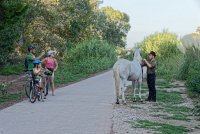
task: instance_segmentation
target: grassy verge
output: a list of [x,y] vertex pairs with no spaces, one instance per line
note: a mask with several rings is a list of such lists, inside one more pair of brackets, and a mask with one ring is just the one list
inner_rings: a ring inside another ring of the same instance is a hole
[[20,100],[22,98],[25,96],[25,93],[24,93],[20,92],[22,93],[11,94],[3,95],[5,96],[0,96],[0,104],[7,102]]
[[151,130],[159,132],[163,134],[182,134],[189,131],[186,127],[181,126],[177,126],[169,124],[160,123],[156,122],[152,122],[144,120],[139,120],[136,122],[129,122],[132,126],[138,128],[142,128],[151,129]]
[[168,92],[165,90],[161,91],[163,90],[158,90],[157,93],[157,101],[160,103],[169,104],[167,105],[179,104],[183,102],[185,100],[181,97],[180,93],[174,92]]
[[[190,131],[191,130],[184,125],[180,126],[177,125],[179,121],[184,122],[187,124],[193,120],[192,116],[191,118],[192,112],[192,108],[190,108],[186,106],[180,105],[186,102],[185,101],[185,100],[180,92],[178,92],[179,87],[183,87],[181,83],[179,84],[170,83],[170,82],[162,80],[158,80],[156,84],[157,88],[157,102],[147,108],[150,108],[150,117],[156,120],[158,120],[158,122],[153,120],[153,121],[142,120],[132,121],[127,121],[135,128],[142,128],[151,130],[153,133],[172,134],[181,134],[186,133]],[[139,107],[134,105],[129,108],[140,109],[142,109]],[[128,93],[128,99],[132,100],[132,94]],[[147,86],[146,83],[144,87],[143,85],[143,90],[146,91],[147,90]],[[174,88],[174,90],[167,90],[170,88]],[[178,122],[175,125],[174,122]],[[177,87],[177,92],[176,90]]]
[[172,120],[177,120],[186,121],[190,121],[191,119],[186,116],[188,115],[182,114],[175,114],[171,115],[161,114],[153,114],[155,115],[150,115],[154,117],[159,117],[163,119]]
[[16,75],[21,74],[24,70],[24,66],[22,64],[18,64],[16,65],[7,65],[3,67],[0,67],[0,75],[6,75],[4,76],[11,75]]

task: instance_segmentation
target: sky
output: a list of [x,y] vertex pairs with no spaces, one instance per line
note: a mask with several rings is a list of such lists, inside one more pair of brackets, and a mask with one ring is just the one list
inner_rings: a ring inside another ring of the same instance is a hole
[[110,6],[111,7],[125,13],[129,15],[131,28],[127,36],[127,46],[125,47],[129,48],[134,47],[134,43],[140,42],[147,36],[156,32],[161,32],[165,29],[166,29],[170,32],[176,33],[177,35],[181,37],[187,34],[189,34],[195,32],[198,26],[200,26],[200,0],[103,0],[103,3],[100,7]]

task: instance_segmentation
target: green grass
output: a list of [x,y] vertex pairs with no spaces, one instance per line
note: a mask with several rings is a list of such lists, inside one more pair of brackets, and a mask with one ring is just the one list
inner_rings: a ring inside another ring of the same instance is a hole
[[171,116],[165,116],[161,117],[164,119],[171,120],[180,120],[184,121],[188,121],[192,120],[188,118],[187,115],[183,114],[175,114]]
[[25,93],[17,93],[15,94],[9,94],[2,96],[0,96],[0,104],[3,103],[7,102],[21,100],[19,99],[25,96]]
[[154,117],[166,117],[168,115],[162,114],[154,114],[150,116]]
[[180,126],[178,126],[167,124],[156,122],[152,122],[144,120],[140,120],[136,122],[128,122],[133,125],[131,126],[133,127],[140,128],[151,129],[151,130],[159,132],[163,134],[182,134],[189,131],[186,127]]
[[184,106],[174,106],[170,105],[172,106],[168,105],[163,106],[165,107],[165,112],[169,112],[180,113],[188,113],[192,111],[192,109],[188,107]]
[[180,120],[185,121],[189,121],[192,120],[188,118],[187,115],[183,114],[175,114],[171,115],[161,114],[155,114],[150,116],[157,117],[158,117],[169,120]]
[[171,92],[163,91],[158,90],[157,93],[157,101],[163,103],[170,104],[170,105],[174,104],[178,104],[183,102],[184,101],[180,94],[180,93],[175,92]]
[[157,79],[156,82],[157,87],[158,86],[163,86],[171,84],[167,81],[162,79]]
[[0,67],[0,75],[6,75],[4,76],[11,75],[16,75],[20,74],[24,71],[24,67],[23,64],[19,64],[17,65],[7,65],[3,67]]

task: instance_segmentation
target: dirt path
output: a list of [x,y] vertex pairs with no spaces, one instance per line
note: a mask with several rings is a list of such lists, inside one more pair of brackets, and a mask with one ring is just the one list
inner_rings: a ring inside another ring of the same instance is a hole
[[[196,116],[194,116],[192,110],[194,106],[192,100],[188,97],[186,93],[186,89],[183,82],[178,81],[171,83],[167,83],[162,80],[158,80],[157,89],[157,103],[149,102],[133,102],[132,93],[132,89],[129,87],[126,93],[128,101],[127,105],[120,104],[120,105],[114,105],[113,122],[112,134],[124,134],[128,133],[133,134],[159,133],[170,134],[180,134],[184,133],[195,134],[200,134],[200,122]],[[144,82],[143,91],[143,98],[147,98],[148,92],[146,85],[146,82]]]

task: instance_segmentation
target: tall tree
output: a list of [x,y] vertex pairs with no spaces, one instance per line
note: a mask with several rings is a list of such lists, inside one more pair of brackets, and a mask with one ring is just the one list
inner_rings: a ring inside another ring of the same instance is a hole
[[129,30],[130,30],[129,17],[127,14],[121,12],[110,7],[106,7],[101,9],[101,12],[105,13],[105,14],[107,17],[107,25],[105,30],[104,28],[103,37],[111,43],[116,45],[124,47],[126,44],[126,37]]

